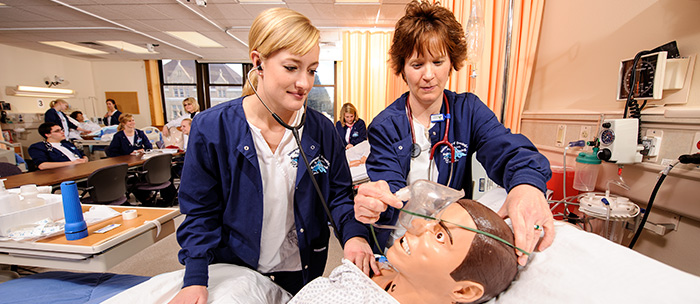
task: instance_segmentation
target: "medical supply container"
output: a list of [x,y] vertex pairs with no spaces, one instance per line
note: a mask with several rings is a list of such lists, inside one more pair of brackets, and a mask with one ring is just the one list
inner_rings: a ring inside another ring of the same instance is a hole
[[596,157],[597,151],[590,152],[592,153],[581,152],[576,159],[576,166],[573,185],[574,190],[575,189],[583,192],[594,191],[600,166],[601,160]]

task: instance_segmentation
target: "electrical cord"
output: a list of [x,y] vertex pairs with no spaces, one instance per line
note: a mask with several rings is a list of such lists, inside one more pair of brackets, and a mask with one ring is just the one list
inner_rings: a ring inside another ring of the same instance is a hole
[[632,249],[636,243],[642,231],[650,213],[656,196],[661,185],[670,171],[675,166],[679,163],[688,164],[693,164],[700,165],[700,153],[696,153],[691,155],[681,155],[677,160],[670,164],[663,170],[660,173],[660,175],[650,197],[645,213],[636,231],[634,236],[629,245],[629,248]]

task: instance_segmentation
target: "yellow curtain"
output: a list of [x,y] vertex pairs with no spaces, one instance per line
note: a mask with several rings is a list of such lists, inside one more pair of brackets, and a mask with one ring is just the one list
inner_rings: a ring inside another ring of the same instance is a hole
[[[452,75],[448,88],[457,92],[467,91],[474,86],[473,92],[477,95],[500,117],[502,100],[505,50],[508,16],[508,0],[483,0],[485,27],[485,34],[483,38],[484,50],[475,67],[467,66],[458,72]],[[504,125],[517,134],[520,129],[520,121],[530,83],[541,23],[544,4],[544,0],[514,0],[511,40],[509,75]],[[471,1],[447,0],[442,4],[453,12],[462,25],[466,25],[469,17]],[[477,78],[469,77],[472,68],[477,68]]]
[[373,118],[408,88],[401,78],[394,75],[389,66],[388,50],[391,44],[392,32],[373,32],[345,31],[342,39],[343,59],[338,66],[338,96],[336,100],[337,118],[342,104],[349,102],[357,107],[359,117],[369,124]]
[[[393,74],[388,63],[388,52],[391,42],[392,32],[343,32],[343,60],[339,66],[338,99],[336,101],[336,110],[345,102],[351,102],[358,108],[359,116],[367,122],[408,89],[401,77]],[[448,89],[458,92],[471,91],[480,97],[484,103],[500,117],[502,98],[505,49],[508,15],[508,0],[483,0],[485,33],[483,39],[484,50],[481,57],[474,66],[466,65],[459,71],[453,72],[448,84]],[[539,34],[544,4],[544,0],[514,0],[511,42],[509,77],[507,92],[506,113],[504,125],[517,134],[520,130],[520,121],[530,83]],[[452,11],[463,26],[468,23],[471,1],[465,0],[445,0],[441,4]],[[477,73],[475,79],[469,76],[474,68]]]

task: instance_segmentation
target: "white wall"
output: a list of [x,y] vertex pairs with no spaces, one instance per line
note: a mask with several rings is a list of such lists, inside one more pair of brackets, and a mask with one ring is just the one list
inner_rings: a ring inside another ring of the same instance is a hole
[[[0,99],[12,104],[12,110],[8,113],[44,113],[48,108],[48,102],[53,98],[20,97],[8,96],[5,91],[5,87],[20,85],[43,86],[46,77],[53,78],[55,74],[63,77],[66,81],[58,87],[76,90],[76,97],[67,99],[71,106],[71,110],[81,110],[89,117],[102,117],[106,111],[105,99],[105,91],[136,91],[138,95],[140,114],[135,115],[137,127],[141,128],[151,124],[144,61],[126,61],[118,62],[81,60],[4,45],[0,45]],[[39,98],[45,102],[41,108],[37,106]]]
[[[95,92],[97,92],[96,112],[102,117],[107,112],[105,101],[106,97],[104,92],[123,91],[136,91],[139,103],[139,108],[140,114],[134,114],[137,128],[141,128],[151,125],[150,113],[145,66],[144,61],[121,61],[117,62],[111,61],[96,61],[92,63],[92,70]],[[118,106],[120,100],[116,100]]]
[[[582,1],[552,0],[545,3],[541,32],[528,101],[525,109],[532,111],[557,111],[566,110],[617,111],[622,112],[625,103],[615,100],[620,60],[632,58],[638,51],[651,49],[676,39],[682,57],[700,53],[700,0],[624,0],[614,1],[600,0]],[[688,107],[700,107],[700,61],[696,61],[693,82],[690,88]]]
[[[58,87],[74,89],[77,93],[75,98],[66,99],[71,104],[77,101],[86,99],[95,94],[91,65],[89,61],[81,60],[4,45],[0,44],[0,91],[0,98],[12,105],[12,113],[44,113],[48,108],[48,103],[52,98],[20,97],[8,96],[5,90],[7,86],[25,85],[34,86],[45,86],[45,77],[53,78],[55,74],[63,77],[66,81]],[[45,101],[43,107],[38,107],[38,99]]]

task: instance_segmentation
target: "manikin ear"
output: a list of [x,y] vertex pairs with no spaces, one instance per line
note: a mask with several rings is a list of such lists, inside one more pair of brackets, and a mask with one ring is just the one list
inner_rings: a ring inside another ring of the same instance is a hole
[[475,301],[482,297],[484,293],[484,287],[479,283],[471,281],[460,281],[455,283],[451,293],[451,297],[454,302],[461,303],[470,303]]

